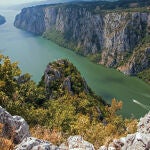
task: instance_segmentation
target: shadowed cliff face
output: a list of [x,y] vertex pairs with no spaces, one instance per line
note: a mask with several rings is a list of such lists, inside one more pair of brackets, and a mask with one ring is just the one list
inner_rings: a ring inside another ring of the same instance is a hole
[[42,35],[46,28],[45,26],[44,19],[44,12],[42,8],[40,7],[36,7],[36,9],[34,8],[26,9],[22,9],[21,15],[16,16],[15,26],[16,26],[22,29],[33,33],[38,35]]
[[6,21],[4,17],[0,15],[0,25],[4,24]]
[[59,43],[59,40],[57,43],[63,46],[71,48],[72,44],[72,49],[81,54],[86,56],[89,55],[94,55],[100,52],[100,57],[98,63],[102,64],[108,67],[118,67],[122,61],[124,61],[127,56],[132,53],[134,49],[141,41],[147,33],[147,28],[149,28],[150,22],[150,13],[130,12],[122,12],[106,13],[102,13],[94,14],[86,8],[80,7],[74,7],[48,6],[39,6],[30,8],[26,8],[22,10],[22,12],[18,15],[16,17],[14,25],[19,28],[29,31],[35,34],[42,35],[44,34],[46,38],[55,40],[57,38],[52,38],[54,33],[58,33],[63,39],[65,44]]

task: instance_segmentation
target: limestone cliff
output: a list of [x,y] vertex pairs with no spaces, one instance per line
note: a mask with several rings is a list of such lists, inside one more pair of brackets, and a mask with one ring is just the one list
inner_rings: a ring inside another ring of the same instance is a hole
[[0,15],[0,25],[5,23],[6,21],[4,17]]
[[[150,27],[150,13],[148,12],[115,12],[99,11],[98,13],[94,13],[87,7],[72,5],[47,5],[39,6],[28,8],[24,8],[18,16],[17,14],[14,24],[17,27],[31,32],[35,34],[42,35],[49,39],[54,41],[62,46],[72,48],[77,52],[85,56],[90,55],[100,54],[98,63],[104,65],[108,67],[118,67],[123,60],[130,54],[133,53],[134,48],[138,45],[148,32],[148,30]],[[136,75],[136,72],[132,73]]]
[[125,74],[131,75],[135,75],[144,70],[148,68],[150,68],[150,47],[146,47],[148,48],[142,49],[144,50],[134,51],[132,55],[127,62],[126,64],[125,62],[125,65],[118,67],[118,71],[119,70]]

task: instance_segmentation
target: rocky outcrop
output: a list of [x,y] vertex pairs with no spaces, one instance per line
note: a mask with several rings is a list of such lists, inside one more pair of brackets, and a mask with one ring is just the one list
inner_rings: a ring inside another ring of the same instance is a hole
[[40,84],[45,86],[45,87],[48,98],[55,98],[63,94],[67,93],[74,94],[78,94],[82,92],[89,93],[89,88],[85,80],[83,79],[78,71],[75,66],[67,60],[61,59],[62,60],[58,60],[52,63],[49,63],[47,66],[42,79],[41,82],[43,84]]
[[138,128],[136,133],[134,134],[127,135],[127,136],[122,138],[118,140],[116,138],[111,144],[110,142],[109,146],[103,146],[98,150],[149,150],[150,148],[150,112],[143,118],[141,118],[139,123],[138,124]]
[[24,139],[20,144],[15,147],[15,150],[61,150],[56,146],[47,141],[42,140],[32,137],[28,137]]
[[3,135],[4,137],[11,138],[15,144],[16,144],[20,143],[23,139],[30,136],[29,129],[29,127],[25,120],[22,117],[18,116],[13,116],[10,114],[4,109],[0,106],[0,123],[4,124],[3,129]]
[[15,150],[94,150],[94,146],[90,143],[86,141],[80,136],[70,136],[67,141],[59,146],[56,146],[47,141],[41,140],[36,138],[30,137],[27,138],[23,140],[20,144],[15,147]]
[[119,14],[115,13],[107,14],[105,17],[105,22],[104,37],[105,41],[103,42],[105,43],[104,48],[106,50],[102,51],[102,58],[100,62],[100,64],[103,64],[109,67],[113,67],[118,65],[121,61],[125,60],[126,57],[128,53],[132,53],[133,50],[138,44],[144,36],[145,25],[149,25],[149,21],[147,21],[150,16],[150,14],[146,13],[137,13],[139,12],[131,13],[126,13],[124,12]]
[[145,50],[141,50],[133,52],[132,56],[130,58],[125,65],[118,67],[118,71],[119,70],[125,74],[130,75],[135,75],[144,70],[148,68],[150,68],[150,47],[147,48],[143,49]]
[[66,43],[68,44],[70,43],[74,45],[72,48],[83,55],[87,55],[91,54],[93,55],[97,53],[101,53],[101,57],[99,63],[105,65],[109,67],[117,67],[120,63],[122,61],[126,58],[129,53],[132,53],[133,49],[140,43],[141,39],[145,36],[146,32],[146,28],[148,29],[150,25],[150,13],[132,12],[123,12],[105,13],[101,13],[93,14],[88,8],[84,7],[73,7],[70,5],[62,6],[64,5],[47,5],[45,6],[40,6],[28,8],[23,9],[21,13],[17,15],[14,23],[16,27],[29,31],[35,34],[44,35],[42,34],[47,32],[50,40],[52,35],[51,32],[59,32],[64,38]]
[[0,25],[4,24],[6,21],[6,19],[2,16],[0,14]]
[[95,150],[93,145],[90,143],[84,140],[82,136],[78,135],[74,135],[76,136],[70,136],[67,141],[67,142],[60,145],[59,148],[65,150],[69,150],[67,149],[72,150]]

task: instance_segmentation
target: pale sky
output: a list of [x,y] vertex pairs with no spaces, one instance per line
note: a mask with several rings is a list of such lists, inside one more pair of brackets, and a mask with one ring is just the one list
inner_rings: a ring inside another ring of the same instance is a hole
[[36,1],[45,1],[43,0],[0,0],[0,6],[4,6],[17,4],[26,3]]

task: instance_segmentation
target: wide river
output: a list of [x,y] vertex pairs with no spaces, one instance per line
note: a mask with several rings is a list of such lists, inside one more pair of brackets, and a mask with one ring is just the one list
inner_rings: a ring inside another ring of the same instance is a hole
[[[136,117],[140,117],[142,116],[150,110],[150,85],[147,84],[135,77],[129,77],[113,69],[109,69],[91,62],[87,59],[83,57],[76,54],[70,50],[60,47],[54,43],[43,38],[39,37],[18,29],[13,26],[15,15],[19,12],[16,10],[0,10],[0,14],[4,15],[7,21],[4,25],[0,26],[0,52],[5,55],[9,56],[13,61],[18,61],[23,73],[27,72],[31,74],[34,81],[38,82],[40,79],[49,61],[50,62],[62,58],[66,58],[70,60],[78,69],[86,80],[88,84],[97,95],[101,95],[106,101],[110,103],[112,98],[123,101],[123,108],[121,113],[125,117],[129,117],[133,114]],[[133,102],[133,99],[137,100],[139,104]]]

